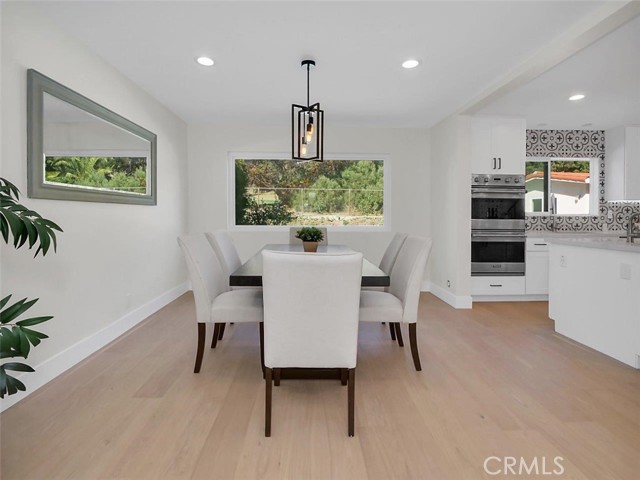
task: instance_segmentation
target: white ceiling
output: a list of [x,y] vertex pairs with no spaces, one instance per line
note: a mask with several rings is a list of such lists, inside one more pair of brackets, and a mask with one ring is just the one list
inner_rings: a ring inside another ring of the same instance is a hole
[[[189,123],[286,124],[290,121],[290,104],[305,102],[305,71],[298,65],[303,58],[316,59],[318,66],[311,72],[311,102],[319,101],[326,112],[326,121],[334,124],[401,127],[428,127],[452,113],[579,20],[597,10],[604,2],[494,1],[450,2],[183,2],[63,2],[49,1],[35,4],[38,9]],[[213,57],[217,65],[207,68],[199,66],[193,59],[201,54]],[[401,69],[400,62],[413,56],[423,62],[414,70]]]
[[[501,98],[478,113],[525,116],[528,128],[561,129],[606,129],[623,125],[640,125],[640,17],[637,17],[535,79],[528,84]],[[569,102],[567,98],[575,93],[586,94],[585,99],[575,102]]]

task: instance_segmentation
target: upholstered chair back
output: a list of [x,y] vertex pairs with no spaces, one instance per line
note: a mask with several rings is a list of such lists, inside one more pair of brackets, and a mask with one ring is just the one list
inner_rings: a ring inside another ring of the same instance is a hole
[[403,323],[415,323],[417,319],[419,296],[424,273],[428,258],[431,250],[432,240],[414,236],[408,236],[401,248],[397,257],[390,276],[390,281],[389,292],[399,298],[403,305]]
[[184,254],[192,286],[196,309],[196,319],[199,323],[211,321],[211,306],[214,299],[219,295],[227,290],[225,279],[221,264],[204,233],[184,235],[178,236],[178,242]]
[[304,368],[355,368],[356,364],[359,315],[359,300],[362,269],[362,254],[358,252],[339,254],[274,252],[265,250],[263,254],[263,282],[265,366],[271,368],[299,367]]
[[222,265],[225,277],[227,277],[238,269],[242,264],[241,260],[234,243],[232,239],[225,230],[218,230],[214,232],[207,232],[206,235]]
[[396,233],[387,248],[380,262],[379,267],[384,273],[390,274],[397,258],[399,252],[407,237],[407,234],[401,233]]

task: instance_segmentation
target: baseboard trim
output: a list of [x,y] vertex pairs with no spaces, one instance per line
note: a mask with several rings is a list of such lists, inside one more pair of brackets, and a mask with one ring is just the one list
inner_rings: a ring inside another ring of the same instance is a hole
[[5,397],[0,403],[0,412],[5,410],[14,405],[69,369],[111,342],[186,292],[189,284],[185,282],[169,290],[152,300],[144,304],[90,336],[78,342],[34,367],[36,371],[34,373],[24,374],[18,377],[27,387],[26,391]]
[[431,293],[456,309],[472,309],[472,296],[458,296],[443,288],[428,281],[424,281],[422,285],[422,291],[429,292]]
[[538,301],[548,301],[548,295],[539,294],[541,295],[490,295],[472,296],[473,302],[515,302]]

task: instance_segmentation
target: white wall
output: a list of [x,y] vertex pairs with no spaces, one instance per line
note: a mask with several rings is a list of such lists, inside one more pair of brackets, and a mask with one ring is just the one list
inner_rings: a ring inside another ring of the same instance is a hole
[[431,229],[434,243],[429,272],[432,292],[452,305],[461,308],[471,308],[470,285],[470,227],[471,209],[470,186],[471,164],[471,116],[455,115],[449,117],[430,129],[431,186],[430,190],[432,210],[431,217]]
[[[51,337],[33,350],[28,362],[38,370],[22,377],[30,391],[103,344],[185,289],[186,273],[176,241],[177,234],[186,231],[187,133],[185,123],[83,46],[25,5],[2,2],[2,168],[1,175],[15,183],[23,193],[22,200],[30,207],[59,224],[65,231],[59,235],[58,252],[33,259],[33,250],[15,250],[2,244],[1,287],[3,295],[13,293],[15,299],[40,297],[40,301],[32,310],[34,314],[56,316],[40,328]],[[27,170],[26,151],[26,71],[33,68],[157,134],[158,140],[158,206],[143,206],[26,199]],[[19,394],[5,399],[4,407],[14,402]]]
[[[330,242],[348,244],[363,252],[368,259],[378,262],[394,232],[401,231],[424,236],[430,236],[430,198],[428,193],[430,184],[428,131],[412,129],[355,128],[332,126],[327,113],[325,140],[325,155],[336,153],[372,153],[389,155],[389,176],[386,180],[391,182],[391,198],[385,198],[385,208],[391,208],[391,221],[390,230],[385,232],[329,232]],[[290,154],[290,127],[225,127],[209,125],[189,125],[189,230],[193,232],[227,228],[229,152],[262,152]],[[244,261],[267,243],[288,243],[288,232],[253,232],[231,232],[237,243],[240,255]]]

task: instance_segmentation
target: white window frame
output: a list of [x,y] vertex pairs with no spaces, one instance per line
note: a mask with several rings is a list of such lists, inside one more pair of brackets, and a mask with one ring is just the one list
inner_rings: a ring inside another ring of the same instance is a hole
[[[554,161],[589,161],[590,166],[589,170],[590,174],[589,181],[590,186],[589,191],[589,213],[585,214],[578,214],[554,213],[553,216],[557,216],[576,217],[574,216],[586,217],[597,216],[599,213],[599,167],[600,159],[596,157],[526,157],[525,162],[525,167],[527,162],[544,162],[548,163]],[[550,216],[551,212],[525,212],[525,216]]]
[[[228,230],[245,232],[258,231],[265,232],[284,231],[288,232],[291,227],[287,225],[235,225],[235,160],[240,159],[290,160],[290,152],[286,153],[233,152],[228,152],[227,175],[228,180],[227,187],[227,222]],[[324,160],[340,160],[351,161],[364,160],[383,161],[383,226],[359,226],[355,225],[335,226],[326,226],[328,231],[343,232],[384,232],[391,231],[391,175],[390,170],[391,157],[387,154],[325,154]]]

